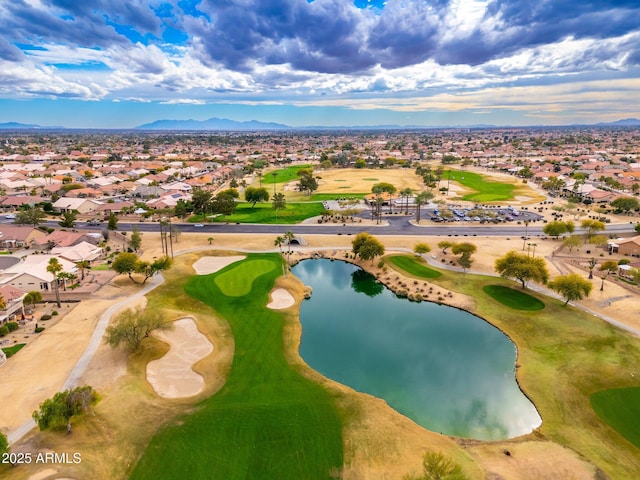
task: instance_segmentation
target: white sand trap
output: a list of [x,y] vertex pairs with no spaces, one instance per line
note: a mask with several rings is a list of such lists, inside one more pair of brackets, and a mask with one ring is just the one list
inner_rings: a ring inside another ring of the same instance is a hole
[[291,306],[295,303],[295,300],[291,294],[287,290],[280,288],[271,291],[271,300],[267,307],[271,309],[282,309],[287,308]]
[[154,332],[155,336],[170,345],[170,351],[161,358],[150,362],[147,366],[147,379],[157,393],[164,398],[181,398],[195,395],[204,389],[204,381],[202,376],[192,370],[192,366],[201,359],[213,352],[213,346],[205,336],[200,332],[192,318],[184,318],[174,322],[174,331]]
[[192,265],[198,275],[205,275],[217,272],[219,270],[231,264],[246,258],[245,256],[207,256],[199,259]]

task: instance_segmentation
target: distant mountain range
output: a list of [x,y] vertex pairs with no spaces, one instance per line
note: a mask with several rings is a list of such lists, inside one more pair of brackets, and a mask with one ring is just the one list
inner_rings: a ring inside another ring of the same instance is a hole
[[640,119],[632,118],[625,118],[627,119],[623,119],[608,123],[599,123],[596,125],[603,126],[640,126]]
[[[459,129],[506,128],[510,126],[500,126],[487,124],[429,127],[417,125],[385,125],[363,126],[316,126],[294,127],[278,123],[253,120],[241,122],[228,119],[214,117],[206,120],[159,120],[135,127],[135,130],[172,131],[279,131],[294,130],[298,131],[311,130],[322,130],[326,131],[337,130],[381,130],[404,129],[450,129],[455,128]],[[62,130],[67,128],[59,126],[43,126],[35,124],[26,124],[15,122],[0,123],[0,130]],[[627,118],[611,122],[605,123],[574,125],[570,126],[594,126],[633,127],[640,126],[640,119],[634,118]],[[542,124],[534,127],[544,127]],[[121,130],[132,130],[130,129],[117,129]]]
[[283,124],[268,122],[264,122],[253,120],[242,122],[214,117],[209,119],[200,121],[196,120],[159,120],[136,127],[134,129],[143,130],[207,130],[218,131],[222,130],[227,131],[245,131],[268,130],[288,130],[294,128]]

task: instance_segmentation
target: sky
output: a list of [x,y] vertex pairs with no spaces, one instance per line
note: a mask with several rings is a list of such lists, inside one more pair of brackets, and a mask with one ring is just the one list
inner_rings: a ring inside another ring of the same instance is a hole
[[204,119],[216,117],[240,121],[259,120],[298,126],[415,125],[419,126],[514,125],[558,125],[605,122],[640,116],[640,0],[115,0],[0,0],[0,122],[16,122],[75,128],[129,128],[159,119]]

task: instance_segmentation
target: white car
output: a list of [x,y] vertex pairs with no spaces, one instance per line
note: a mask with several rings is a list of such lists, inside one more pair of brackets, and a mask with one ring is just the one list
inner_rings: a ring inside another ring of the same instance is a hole
[[203,225],[205,224],[200,223],[196,223],[195,225],[194,223],[194,227],[200,228],[205,226]]
[[16,217],[16,215],[14,214],[8,214],[3,217],[6,219],[15,219]]

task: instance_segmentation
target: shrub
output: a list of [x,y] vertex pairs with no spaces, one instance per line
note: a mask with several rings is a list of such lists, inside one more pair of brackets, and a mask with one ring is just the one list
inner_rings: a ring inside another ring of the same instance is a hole
[[17,330],[19,327],[19,326],[17,322],[8,322],[6,325],[10,332]]
[[34,332],[37,333],[39,333],[45,330],[45,327],[40,326],[36,328],[35,328]]
[[59,315],[58,311],[54,310],[53,312],[52,310],[51,316],[55,316]]
[[41,320],[46,321],[44,320],[49,320],[53,317],[51,315],[47,314],[43,315],[42,315],[40,319]]
[[5,325],[4,325],[0,327],[0,337],[3,337],[9,334],[9,328]]
[[381,269],[384,267],[385,263],[383,260],[380,260],[378,263],[378,268],[382,268]]

